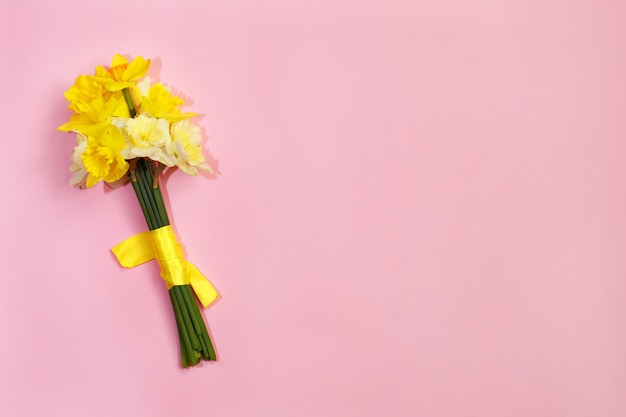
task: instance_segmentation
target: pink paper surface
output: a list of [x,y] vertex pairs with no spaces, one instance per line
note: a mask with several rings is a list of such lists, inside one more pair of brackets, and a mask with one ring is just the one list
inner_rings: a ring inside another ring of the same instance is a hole
[[[2,2],[0,21],[2,151],[0,261],[0,411],[1,417],[242,416],[622,417],[626,415],[626,122],[626,3],[615,1],[497,0],[351,1],[117,1]],[[184,110],[197,112],[220,176],[189,177],[177,171],[165,181],[170,214],[190,261],[212,279],[222,298],[204,314],[218,350],[219,362],[187,370],[179,369],[176,329],[168,295],[154,263],[125,271],[114,260],[109,248],[146,227],[131,188],[76,190],[67,186],[74,136],[54,130],[71,116],[62,94],[78,76],[106,64],[117,53],[154,59],[151,76],[174,87],[190,103]]]

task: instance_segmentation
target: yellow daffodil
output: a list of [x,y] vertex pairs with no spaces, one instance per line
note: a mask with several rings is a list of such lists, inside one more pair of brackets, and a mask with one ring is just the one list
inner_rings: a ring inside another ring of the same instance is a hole
[[180,108],[185,102],[180,98],[172,95],[168,88],[166,88],[162,83],[156,83],[150,87],[148,91],[141,96],[141,107],[142,111],[147,113],[154,117],[166,119],[173,123],[197,115],[194,113],[181,113]]
[[112,117],[129,117],[130,115],[128,107],[121,92],[110,92],[100,83],[90,76],[79,76],[73,85],[65,92],[65,96],[69,104],[69,108],[75,112],[71,117],[69,121],[58,128],[62,131],[74,131],[93,136],[98,136],[110,123]]
[[130,117],[129,111],[124,99],[121,95],[109,95],[107,99],[103,97],[96,97],[92,100],[88,102],[84,101],[76,104],[80,106],[81,112],[76,113],[70,117],[70,121],[60,126],[57,130],[80,132],[87,135],[96,136],[100,135],[105,128],[111,124],[112,117]]
[[104,130],[103,134],[98,137],[89,136],[87,139],[87,144],[81,158],[87,173],[86,185],[88,188],[103,180],[107,182],[113,182],[120,179],[128,170],[128,164],[120,152],[126,147],[123,135],[116,126],[110,125]]
[[81,113],[85,112],[92,102],[99,99],[106,99],[111,93],[104,88],[102,84],[95,81],[89,76],[80,75],[75,81],[74,85],[69,88],[64,94],[64,95],[68,102],[68,108],[77,113]]
[[134,87],[136,81],[145,76],[150,66],[150,60],[146,60],[140,56],[133,59],[130,63],[121,54],[116,54],[113,58],[111,66],[109,69],[100,66],[96,68],[96,74],[92,79],[103,84],[109,91],[119,91],[125,88]]

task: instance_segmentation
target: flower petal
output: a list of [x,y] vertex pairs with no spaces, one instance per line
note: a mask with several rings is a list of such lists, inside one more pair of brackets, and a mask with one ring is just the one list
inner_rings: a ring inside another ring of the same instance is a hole
[[150,66],[150,60],[146,60],[142,57],[138,56],[130,63],[126,69],[123,74],[123,80],[128,81],[135,80],[141,78],[145,76]]

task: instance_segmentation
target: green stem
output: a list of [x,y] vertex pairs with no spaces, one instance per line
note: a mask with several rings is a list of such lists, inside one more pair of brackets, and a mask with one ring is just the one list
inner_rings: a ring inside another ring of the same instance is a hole
[[134,118],[136,115],[136,110],[134,106],[130,91],[128,87],[127,87],[123,89],[122,88],[122,92],[130,112],[131,118]]
[[195,332],[187,304],[186,305],[182,291],[183,286],[176,286],[172,288],[176,291],[175,292],[182,316],[192,346],[195,352],[199,352],[201,350],[201,346],[197,336]]
[[160,187],[156,186],[158,187],[152,189],[156,200],[157,206],[158,211],[161,216],[162,223],[166,225],[170,224],[170,222],[168,216],[167,211],[164,204],[164,200],[161,192]]
[[[189,285],[181,285],[170,288],[169,293],[176,320],[180,344],[181,364],[184,368],[198,364],[200,360],[216,360],[216,354],[194,295]],[[134,170],[131,174],[131,181],[150,231],[170,224],[161,190],[158,185],[159,168],[155,168],[153,161],[142,158],[136,161],[133,165]]]
[[[196,365],[202,360],[216,360],[216,355],[195,298],[189,285],[173,286],[169,291],[177,326],[180,344],[181,364],[183,368]],[[160,170],[155,168],[151,160],[139,159],[134,165],[131,174],[131,181],[150,231],[170,224],[161,191],[158,185],[158,177]]]
[[136,194],[147,224],[150,231],[155,229],[155,228],[148,210],[138,183],[137,184],[137,179],[133,180],[131,175],[130,181]]
[[155,197],[152,191],[152,187],[147,185],[148,182],[152,182],[147,177],[147,167],[144,160],[140,160],[137,164],[136,176],[139,189],[147,210],[152,226],[151,230],[164,226],[164,224],[161,224],[160,218],[158,215],[157,205],[155,201]]
[[196,333],[200,340],[202,347],[202,355],[205,360],[216,360],[216,355],[208,334],[204,321],[199,310],[190,286],[186,285],[182,287],[182,293],[185,299],[185,302],[191,314],[191,318],[193,322]]
[[179,302],[176,296],[175,287],[172,287],[169,292],[173,307],[178,329],[179,333],[179,338],[182,339],[181,348],[181,362],[185,368],[185,364],[190,365],[194,365],[198,363],[198,361],[194,359],[193,350],[189,335],[186,331],[186,327],[184,321]]
[[183,368],[187,368],[189,366],[188,355],[185,347],[182,333],[178,325],[177,326],[177,330],[179,337],[179,343],[181,351],[181,364]]

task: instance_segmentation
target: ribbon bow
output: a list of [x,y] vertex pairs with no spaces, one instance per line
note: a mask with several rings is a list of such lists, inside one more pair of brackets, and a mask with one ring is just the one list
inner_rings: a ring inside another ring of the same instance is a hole
[[170,225],[153,230],[140,233],[125,240],[112,248],[114,254],[121,265],[127,268],[132,268],[156,258],[160,268],[160,274],[169,289],[174,286],[181,285],[190,285],[205,308],[217,298],[217,292],[213,286],[194,265],[186,260],[181,246],[177,240]]

